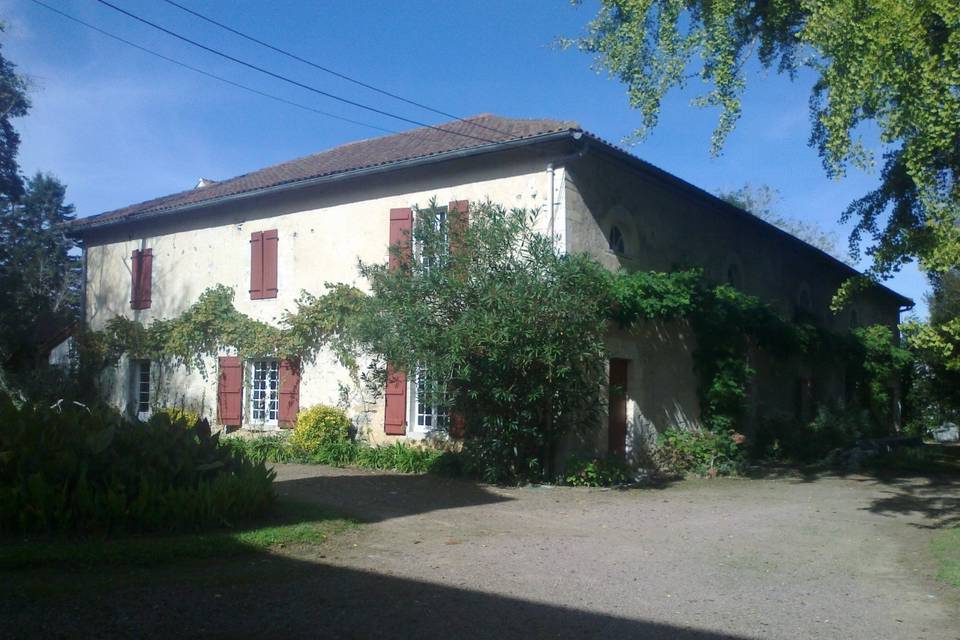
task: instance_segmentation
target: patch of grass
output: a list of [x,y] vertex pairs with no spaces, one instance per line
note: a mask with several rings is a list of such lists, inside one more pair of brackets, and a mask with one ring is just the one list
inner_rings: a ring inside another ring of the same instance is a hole
[[0,540],[0,569],[17,569],[112,566],[156,566],[178,561],[233,557],[253,554],[286,545],[314,545],[322,543],[331,536],[357,526],[357,521],[342,517],[315,505],[279,500],[269,515],[261,520],[245,524],[234,529],[195,534],[126,536],[118,538],[97,538],[75,539],[54,538],[10,539]]
[[960,528],[952,528],[938,534],[931,543],[931,550],[939,565],[937,578],[955,587],[960,589]]

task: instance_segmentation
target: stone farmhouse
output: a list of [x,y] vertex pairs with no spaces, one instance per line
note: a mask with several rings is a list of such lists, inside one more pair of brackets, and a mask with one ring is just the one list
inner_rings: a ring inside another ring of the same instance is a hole
[[[434,200],[456,206],[487,200],[509,207],[539,208],[539,230],[554,235],[565,252],[588,252],[610,269],[667,271],[683,267],[699,266],[712,281],[729,283],[770,303],[787,317],[803,311],[828,328],[843,330],[863,324],[895,325],[912,301],[880,285],[859,295],[854,305],[836,316],[827,307],[836,288],[856,271],[824,252],[605,141],[569,121],[525,120],[483,115],[442,125],[356,142],[223,181],[202,180],[196,188],[75,221],[71,229],[83,245],[85,323],[96,330],[117,314],[145,322],[180,315],[207,288],[220,283],[234,289],[236,309],[253,318],[271,323],[304,291],[322,294],[324,281],[358,285],[357,260],[386,262],[389,248],[412,224],[412,211]],[[290,426],[300,406],[340,403],[350,377],[331,354],[301,368],[273,359],[247,361],[226,352],[202,374],[192,370],[161,371],[156,362],[124,359],[107,377],[109,401],[132,414],[146,415],[156,406],[186,406],[228,429],[274,430]],[[697,425],[699,410],[691,333],[681,323],[633,333],[610,332],[610,379],[626,392],[610,396],[609,414],[598,434],[600,450],[629,451],[669,425]],[[377,398],[348,398],[349,408],[364,435],[373,442],[423,438],[443,418],[441,409],[418,402],[416,376],[401,377]],[[775,411],[804,415],[821,399],[844,394],[843,372],[785,370],[759,362],[750,414]]]

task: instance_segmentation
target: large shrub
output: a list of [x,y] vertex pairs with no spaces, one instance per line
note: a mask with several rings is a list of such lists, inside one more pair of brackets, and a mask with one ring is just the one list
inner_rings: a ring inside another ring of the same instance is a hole
[[171,421],[166,414],[157,414],[148,423],[130,422],[112,410],[67,404],[51,407],[16,407],[7,397],[0,397],[0,530],[11,531],[109,533],[121,531],[160,531],[193,530],[230,525],[264,511],[273,501],[273,472],[220,445],[217,436],[211,436],[204,423],[189,429],[184,421]]
[[742,470],[745,460],[744,452],[741,445],[744,441],[741,435],[733,432],[725,433],[717,433],[706,430],[689,430],[678,428],[669,428],[659,436],[658,456],[661,464],[668,470],[680,473],[693,473],[699,475],[726,475],[735,474]]
[[350,431],[351,423],[345,412],[341,409],[324,405],[317,405],[298,412],[294,431],[290,441],[293,446],[306,454],[313,452],[327,445],[348,442],[350,438]]
[[[381,357],[379,373],[386,362],[409,375],[420,369],[434,381],[428,402],[459,411],[466,419],[463,453],[467,470],[491,481],[549,477],[560,438],[570,430],[596,425],[599,396],[604,380],[606,318],[609,305],[609,273],[588,256],[564,254],[552,238],[537,232],[537,212],[483,203],[470,209],[468,225],[462,213],[432,207],[417,211],[411,239],[417,260],[405,249],[396,249],[389,264],[362,264],[360,272],[371,284],[372,293],[352,334],[363,351]],[[374,381],[382,389],[383,375]]]

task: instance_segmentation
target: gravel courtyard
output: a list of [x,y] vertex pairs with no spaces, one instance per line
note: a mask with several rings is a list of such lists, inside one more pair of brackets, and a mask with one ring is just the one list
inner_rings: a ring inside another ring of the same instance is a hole
[[280,465],[276,484],[280,495],[330,506],[369,523],[320,547],[289,550],[224,568],[215,563],[192,569],[202,580],[179,576],[177,587],[136,580],[73,606],[75,626],[48,630],[63,636],[149,637],[542,638],[618,637],[641,638],[732,638],[955,639],[960,637],[960,599],[957,591],[931,579],[934,569],[926,549],[935,528],[957,522],[960,511],[960,481],[880,480],[866,476],[770,477],[762,479],[684,481],[655,488],[622,491],[561,488],[496,488],[425,476],[409,476],[296,465]]

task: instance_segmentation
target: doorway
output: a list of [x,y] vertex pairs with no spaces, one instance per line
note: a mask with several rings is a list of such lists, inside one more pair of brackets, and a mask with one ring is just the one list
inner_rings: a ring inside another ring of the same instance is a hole
[[612,358],[609,362],[608,413],[608,450],[611,455],[624,456],[626,448],[627,400],[626,392],[628,381],[628,359]]

